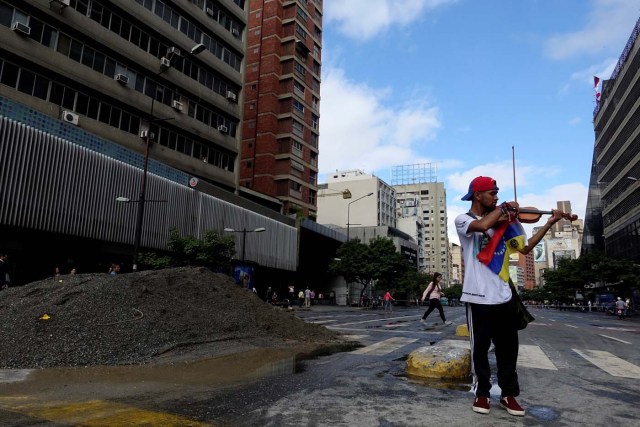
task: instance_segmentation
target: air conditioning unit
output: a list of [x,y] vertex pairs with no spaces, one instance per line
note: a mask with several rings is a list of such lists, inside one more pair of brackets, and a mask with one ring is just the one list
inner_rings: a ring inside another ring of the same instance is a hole
[[181,55],[181,51],[177,47],[173,46],[167,50],[167,56],[170,57],[174,56],[179,56]]
[[206,8],[206,13],[211,16],[214,16],[214,12],[212,8]]
[[23,35],[29,36],[30,34],[30,28],[28,25],[18,22],[14,22],[11,27],[12,30]]
[[128,83],[129,79],[126,75],[119,73],[114,76],[114,80],[115,80],[119,83],[126,86]]
[[171,63],[169,58],[165,57],[162,57],[160,60],[160,64],[162,68],[169,68],[171,67]]
[[143,138],[149,138],[147,139],[152,140],[155,138],[155,134],[154,133],[147,130],[144,130],[140,132],[140,137]]
[[241,36],[240,35],[240,32],[238,28],[232,27],[231,30],[232,35],[236,36],[237,37]]
[[224,125],[220,125],[216,128],[222,133],[226,133],[225,134],[228,132],[228,128]]
[[183,111],[183,103],[177,100],[173,100],[172,102],[172,106],[175,110],[179,111]]
[[73,112],[65,110],[63,110],[62,115],[62,119],[66,122],[73,124],[77,126],[79,122],[79,115]]
[[236,102],[237,102],[237,96],[234,92],[230,91],[227,91],[226,98],[231,101]]

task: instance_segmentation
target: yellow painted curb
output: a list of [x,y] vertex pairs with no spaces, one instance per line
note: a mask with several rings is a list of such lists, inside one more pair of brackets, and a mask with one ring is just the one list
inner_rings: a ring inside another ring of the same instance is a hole
[[465,337],[469,337],[469,333],[467,324],[463,324],[456,327],[456,336]]
[[454,340],[443,340],[432,346],[426,347],[422,347],[410,353],[407,359],[406,366],[406,370],[407,374],[414,376],[431,379],[464,379],[469,377],[470,373],[470,350],[468,341]]

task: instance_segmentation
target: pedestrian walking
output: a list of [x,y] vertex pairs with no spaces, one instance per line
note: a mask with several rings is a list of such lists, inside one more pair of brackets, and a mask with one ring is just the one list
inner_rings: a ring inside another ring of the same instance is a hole
[[10,284],[8,268],[7,262],[8,256],[6,253],[0,253],[0,289],[6,289]]
[[392,296],[389,289],[387,289],[386,292],[383,297],[383,309],[385,314],[388,312],[392,312],[392,305],[391,301],[395,301],[395,300]]
[[456,216],[455,225],[463,251],[465,271],[461,301],[466,302],[466,312],[470,338],[474,399],[472,411],[487,415],[490,411],[491,372],[488,355],[489,347],[494,343],[497,368],[497,380],[501,390],[500,405],[513,416],[525,416],[525,411],[515,398],[521,394],[516,367],[519,347],[518,335],[517,296],[509,282],[508,256],[515,251],[526,255],[531,251],[553,225],[567,215],[555,209],[545,224],[525,243],[526,235],[517,218],[517,203],[513,202],[497,205],[499,188],[493,178],[480,176],[473,179],[469,186],[469,191],[461,200],[472,202],[469,212]]
[[311,303],[311,292],[309,288],[307,287],[304,292],[304,306],[306,307],[310,307]]
[[437,309],[439,313],[442,320],[443,324],[447,323],[442,305],[440,299],[442,296],[442,290],[440,284],[442,279],[442,275],[438,272],[433,274],[433,278],[423,293],[421,300],[422,303],[427,298],[429,302],[429,307],[423,315],[421,319],[421,323],[425,323],[427,318],[431,312],[435,309]]
[[622,297],[617,297],[616,305],[615,303],[617,313],[619,320],[621,320],[625,319],[626,307],[626,303],[620,298]]

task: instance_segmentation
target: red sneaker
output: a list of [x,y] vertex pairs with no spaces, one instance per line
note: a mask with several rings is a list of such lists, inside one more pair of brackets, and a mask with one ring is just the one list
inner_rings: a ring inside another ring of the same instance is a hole
[[472,411],[483,414],[488,414],[490,411],[490,401],[488,397],[483,396],[479,396],[475,398],[472,408],[474,410]]
[[500,405],[507,410],[510,415],[519,416],[524,416],[525,412],[523,408],[519,405],[515,397],[509,396],[500,398]]

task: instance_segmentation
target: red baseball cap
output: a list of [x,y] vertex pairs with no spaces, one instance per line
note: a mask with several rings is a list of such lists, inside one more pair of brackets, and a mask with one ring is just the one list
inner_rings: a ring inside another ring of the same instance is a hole
[[493,178],[481,176],[478,176],[472,180],[469,186],[469,192],[460,200],[468,201],[472,200],[474,192],[490,191],[493,190],[498,191],[499,189],[496,182]]

